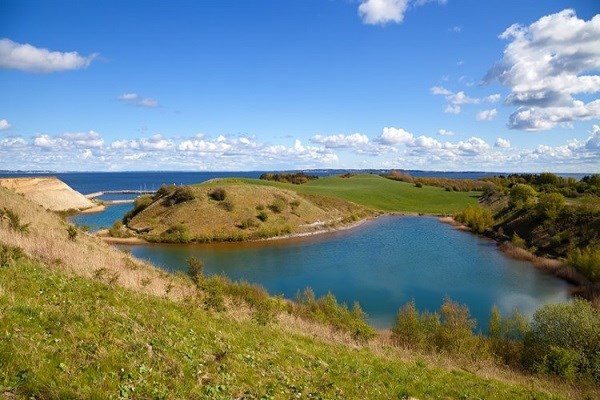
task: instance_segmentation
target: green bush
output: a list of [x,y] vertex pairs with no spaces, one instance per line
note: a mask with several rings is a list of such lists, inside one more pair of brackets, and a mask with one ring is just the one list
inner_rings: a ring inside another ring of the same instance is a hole
[[268,214],[264,211],[260,211],[256,216],[260,221],[265,222],[268,220]]
[[126,213],[122,221],[126,224],[134,217],[153,203],[153,197],[146,195],[137,197],[134,201],[134,205],[133,209]]
[[433,338],[440,325],[439,315],[436,313],[419,313],[416,307],[415,301],[413,300],[403,306],[398,312],[396,316],[395,323],[392,329],[392,337],[395,343],[400,346],[415,349],[428,350],[433,348]]
[[600,282],[600,245],[591,245],[582,250],[577,248],[568,253],[567,263],[576,269],[593,282]]
[[543,216],[552,219],[556,219],[560,213],[564,209],[566,202],[564,196],[559,193],[544,193],[539,196],[538,202],[536,208],[538,213]]
[[275,213],[280,213],[284,210],[285,210],[287,204],[286,204],[285,200],[279,197],[274,200],[274,201],[270,206],[269,204],[269,209]]
[[161,241],[172,243],[189,243],[191,240],[190,232],[188,227],[184,225],[179,223],[180,224],[175,224],[170,227],[164,232],[160,236]]
[[476,321],[470,317],[470,313],[468,307],[455,302],[449,298],[446,297],[440,309],[440,319],[441,323],[435,333],[434,338],[437,348],[448,352],[451,354],[455,354],[472,356],[476,354],[478,349],[478,338],[474,336],[473,331],[476,325]]
[[520,208],[532,206],[535,202],[536,197],[537,193],[534,188],[529,185],[525,184],[516,184],[510,189],[509,196],[509,206],[516,208]]
[[204,279],[204,263],[200,260],[195,257],[190,257],[186,260],[188,267],[188,274],[194,283],[199,287],[201,283]]
[[258,225],[257,221],[253,218],[246,218],[237,226],[242,229],[247,229],[256,228]]
[[522,238],[515,232],[514,232],[511,239],[511,243],[518,248],[527,249],[527,245],[526,241]]
[[455,217],[458,221],[468,226],[475,232],[479,233],[483,233],[486,229],[494,224],[494,218],[491,210],[487,208],[480,205],[470,205],[464,210]]
[[355,340],[362,341],[367,341],[376,335],[375,331],[366,321],[367,316],[361,309],[359,304],[355,303],[352,310],[349,310],[346,304],[339,304],[334,295],[330,292],[322,297],[315,299],[314,292],[308,287],[302,294],[298,294],[294,308],[295,313],[303,317],[311,319],[328,324],[342,331],[350,333]]
[[533,370],[559,375],[571,379],[576,378],[592,379],[600,383],[600,310],[593,308],[589,302],[580,299],[576,299],[571,302],[562,304],[549,304],[542,307],[535,312],[531,325],[531,331],[527,336],[525,342],[525,363],[527,367]]

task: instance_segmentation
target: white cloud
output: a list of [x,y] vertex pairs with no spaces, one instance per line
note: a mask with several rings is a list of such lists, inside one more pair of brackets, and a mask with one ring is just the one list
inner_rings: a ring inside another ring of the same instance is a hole
[[360,16],[364,24],[379,25],[385,25],[389,23],[401,23],[409,6],[416,7],[422,6],[428,3],[446,4],[448,0],[360,0],[360,4],[358,10]]
[[381,143],[385,145],[393,145],[412,142],[413,138],[413,135],[401,128],[388,127],[384,127],[380,135],[377,140]]
[[448,104],[444,109],[444,111],[445,113],[458,114],[461,112],[461,107],[458,105],[454,105]]
[[88,133],[65,133],[59,137],[78,148],[100,148],[104,145],[104,141],[98,133],[93,131],[89,131]]
[[121,140],[113,141],[110,146],[113,149],[127,149],[136,150],[159,151],[166,150],[172,148],[174,145],[172,141],[164,138],[161,134],[156,134],[149,138],[145,138],[129,140]]
[[487,152],[491,147],[482,139],[477,137],[472,137],[466,141],[462,141],[458,142],[457,147],[461,153],[470,155],[481,154]]
[[130,101],[135,100],[138,98],[138,94],[134,93],[124,93],[124,94],[119,96],[118,99],[125,101]]
[[449,90],[443,87],[439,86],[435,86],[430,88],[430,92],[435,95],[442,95],[446,96],[454,94]]
[[593,150],[600,151],[600,126],[598,125],[593,125],[591,132],[590,131],[591,135],[587,140],[585,144],[585,148],[588,149]]
[[559,123],[596,118],[600,118],[600,100],[594,100],[586,104],[573,96],[580,94],[592,94],[600,92],[600,77],[598,73],[600,66],[600,13],[588,21],[577,18],[574,11],[567,9],[555,14],[545,16],[528,26],[512,25],[500,35],[500,39],[511,40],[505,49],[503,59],[492,67],[485,78],[486,83],[495,80],[510,88],[511,93],[506,100],[507,104],[521,107],[510,116],[509,128],[532,131],[551,129]]
[[0,131],[5,130],[7,130],[11,128],[11,125],[8,120],[4,119],[1,119],[0,122]]
[[23,138],[19,137],[11,137],[0,140],[0,149],[19,149],[26,148],[28,144],[27,143]]
[[350,135],[344,135],[342,134],[325,136],[321,135],[314,135],[310,140],[311,142],[324,145],[327,148],[355,148],[368,145],[369,141],[368,137],[365,134],[355,133]]
[[499,101],[501,97],[501,95],[499,94],[492,94],[494,95],[490,95],[485,98],[485,101],[491,103],[495,103]]
[[450,103],[455,105],[472,104],[479,104],[480,100],[475,98],[472,98],[468,96],[463,92],[465,91],[461,91],[454,94],[448,95],[446,98]]
[[487,109],[489,110],[484,110],[478,113],[477,112],[476,119],[479,121],[490,121],[496,118],[497,114],[497,110],[495,109]]
[[437,133],[442,136],[454,136],[456,133],[452,131],[443,129],[439,129]]
[[140,96],[136,93],[125,93],[117,97],[118,99],[124,102],[138,106],[148,108],[154,108],[159,107],[159,103],[157,100],[150,98],[144,98]]
[[462,31],[462,26],[454,26],[448,29],[451,32],[458,33]]
[[9,39],[5,38],[0,40],[0,68],[9,69],[14,69],[31,72],[46,73],[87,68],[98,55],[94,54],[86,57],[80,55],[76,52],[66,52],[50,51],[44,48],[37,48],[29,44],[19,44]]
[[378,25],[376,24],[384,25],[388,23],[401,23],[404,18],[404,14],[408,7],[408,0],[362,0],[360,6],[359,4],[358,12],[365,24]]
[[500,148],[504,148],[504,149],[512,147],[511,146],[511,144],[509,140],[499,137],[496,141],[494,145],[494,147]]

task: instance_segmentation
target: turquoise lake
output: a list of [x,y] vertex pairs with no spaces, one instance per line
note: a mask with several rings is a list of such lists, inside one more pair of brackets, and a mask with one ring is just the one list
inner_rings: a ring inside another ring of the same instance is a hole
[[318,297],[331,291],[338,300],[351,306],[357,300],[369,316],[369,323],[378,328],[391,328],[398,309],[413,298],[420,310],[437,311],[445,296],[468,306],[480,329],[486,330],[491,308],[494,304],[505,314],[516,308],[530,317],[539,306],[548,303],[566,302],[569,298],[569,287],[565,282],[537,270],[529,263],[508,258],[496,249],[495,243],[472,234],[458,230],[431,217],[384,216],[351,230],[302,239],[211,245],[149,245],[127,246],[134,256],[147,260],[169,271],[187,271],[186,258],[193,256],[203,260],[207,274],[223,273],[233,280],[244,280],[262,285],[272,294],[292,298],[306,287],[311,287]]

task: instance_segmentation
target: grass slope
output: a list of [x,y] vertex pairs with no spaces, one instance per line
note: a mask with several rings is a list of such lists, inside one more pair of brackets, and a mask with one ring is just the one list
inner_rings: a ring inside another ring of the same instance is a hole
[[0,391],[6,398],[151,398],[155,399],[198,398],[224,399],[293,398],[388,399],[393,398],[441,398],[534,399],[558,398],[528,387],[503,383],[458,370],[446,370],[430,366],[422,359],[406,362],[391,356],[378,355],[369,349],[330,344],[286,331],[277,325],[260,326],[250,321],[237,322],[223,314],[200,311],[193,299],[179,303],[110,286],[79,277],[68,277],[30,260],[21,260],[13,265],[0,268],[0,333]]
[[[206,242],[217,241],[235,241],[266,238],[284,234],[312,232],[354,221],[372,214],[363,207],[343,200],[316,195],[308,197],[301,196],[295,191],[243,182],[229,181],[213,181],[189,187],[195,198],[172,205],[168,202],[169,198],[159,199],[138,214],[128,223],[129,227],[139,231],[147,231],[144,237],[154,241],[169,241],[167,231],[176,225],[184,226],[190,241]],[[225,191],[225,199],[218,201],[211,198],[211,194],[217,187]]]
[[452,214],[460,211],[470,204],[476,204],[480,192],[449,192],[440,187],[426,186],[418,188],[411,184],[387,179],[376,175],[362,174],[344,178],[338,176],[321,178],[301,185],[294,185],[261,180],[244,179],[243,181],[252,183],[278,187],[297,191],[297,193],[337,197],[376,210],[388,212],[422,213],[429,214]]

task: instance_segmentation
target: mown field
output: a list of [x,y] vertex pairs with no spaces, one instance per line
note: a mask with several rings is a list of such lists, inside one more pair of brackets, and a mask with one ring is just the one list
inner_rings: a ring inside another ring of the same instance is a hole
[[302,194],[310,194],[335,197],[350,201],[378,211],[408,213],[443,214],[451,214],[461,211],[469,205],[477,203],[480,192],[461,192],[447,191],[440,187],[426,186],[419,188],[412,184],[388,179],[376,175],[362,174],[344,178],[337,176],[320,178],[301,185],[294,185],[263,180],[241,179],[235,180],[256,184],[272,186],[294,190]]

